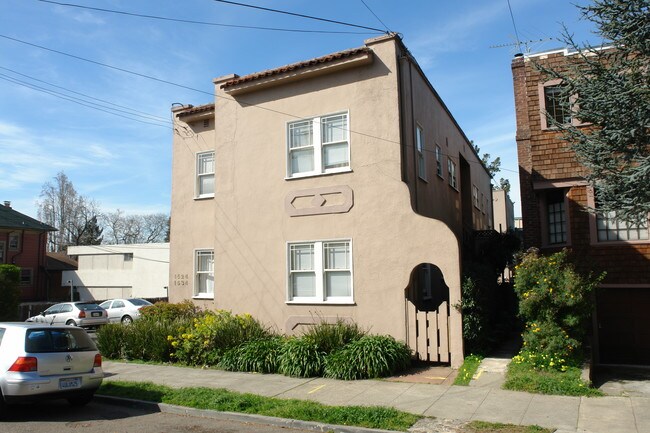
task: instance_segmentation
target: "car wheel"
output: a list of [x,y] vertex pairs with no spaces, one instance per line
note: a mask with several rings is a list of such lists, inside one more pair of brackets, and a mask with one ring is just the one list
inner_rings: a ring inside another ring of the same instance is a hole
[[88,394],[84,394],[77,396],[68,398],[67,400],[70,405],[77,407],[85,406],[86,405],[93,399],[94,395],[94,393],[86,393]]
[[66,322],[66,325],[73,326],[77,326],[76,322],[73,320],[71,319]]
[[122,316],[121,323],[124,325],[128,325],[132,323],[133,321],[131,317],[127,315],[126,314],[123,318]]

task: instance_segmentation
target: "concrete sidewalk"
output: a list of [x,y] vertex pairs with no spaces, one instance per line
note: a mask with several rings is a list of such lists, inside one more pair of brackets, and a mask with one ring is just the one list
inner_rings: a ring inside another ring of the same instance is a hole
[[106,376],[105,381],[117,380],[138,382],[147,381],[178,388],[197,386],[219,388],[271,397],[310,400],[329,405],[375,405],[386,406],[425,416],[463,421],[477,420],[526,425],[536,425],[558,429],[558,433],[650,433],[650,397],[603,397],[593,398],[537,395],[503,390],[492,387],[468,387],[376,380],[344,381],[320,378],[301,379],[272,374],[267,375],[171,366],[136,364],[104,361],[104,369]]

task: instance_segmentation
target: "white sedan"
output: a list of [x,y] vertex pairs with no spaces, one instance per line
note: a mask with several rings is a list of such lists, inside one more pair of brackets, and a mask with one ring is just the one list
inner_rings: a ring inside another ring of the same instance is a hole
[[109,322],[119,322],[123,324],[129,324],[134,320],[138,319],[141,314],[139,310],[144,307],[154,305],[147,300],[136,298],[129,299],[117,299],[107,300],[99,305],[108,312],[108,316]]

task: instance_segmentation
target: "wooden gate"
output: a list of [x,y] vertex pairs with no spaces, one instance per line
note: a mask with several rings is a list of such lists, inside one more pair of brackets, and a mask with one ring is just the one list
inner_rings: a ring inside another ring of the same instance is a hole
[[450,312],[449,301],[445,301],[440,304],[437,310],[429,311],[418,311],[415,305],[409,299],[405,300],[407,331],[407,343],[414,352],[419,361],[449,363],[451,359],[450,351],[449,324],[449,318]]

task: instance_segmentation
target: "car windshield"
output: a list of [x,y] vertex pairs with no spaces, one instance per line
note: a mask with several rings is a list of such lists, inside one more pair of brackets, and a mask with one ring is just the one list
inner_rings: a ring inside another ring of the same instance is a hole
[[101,307],[95,303],[78,303],[76,305],[79,310],[87,311],[88,310],[96,310],[101,309]]
[[152,305],[150,302],[143,299],[131,299],[129,300],[133,305],[138,306],[145,306]]
[[76,328],[70,329],[49,328],[47,329],[29,329],[26,334],[25,341],[25,351],[29,353],[63,352],[78,351],[92,351],[97,350],[96,346],[92,340],[84,330]]

